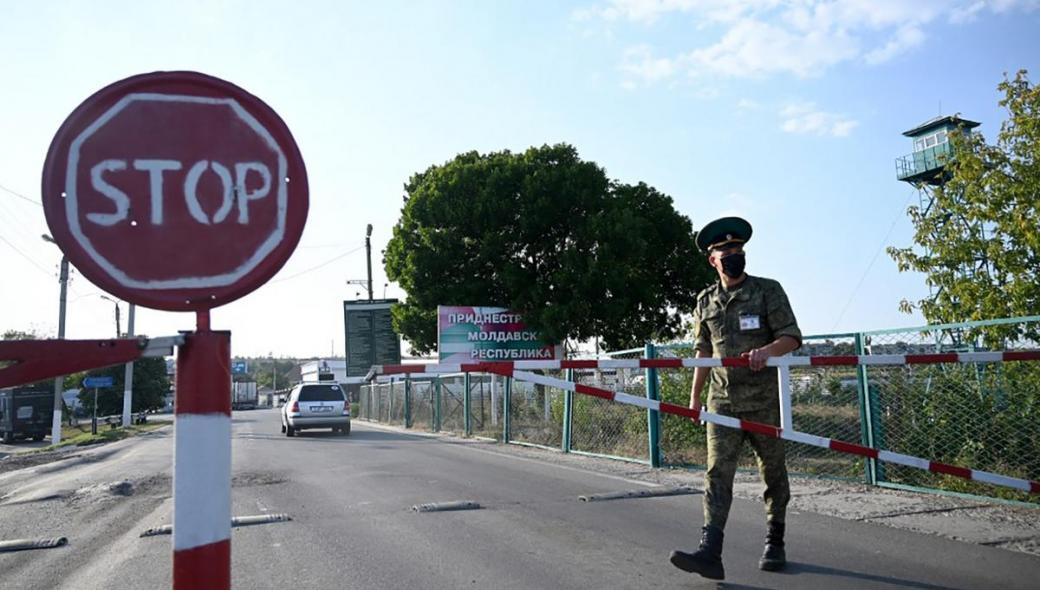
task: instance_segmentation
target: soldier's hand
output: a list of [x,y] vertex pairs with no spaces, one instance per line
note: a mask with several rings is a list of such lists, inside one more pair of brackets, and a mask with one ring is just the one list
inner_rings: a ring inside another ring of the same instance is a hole
[[741,354],[741,356],[748,359],[749,363],[749,368],[753,371],[758,371],[764,368],[770,356],[768,349],[764,347],[762,348],[757,348]]
[[[692,410],[698,409],[702,413],[707,411],[705,407],[700,405],[698,402],[692,400],[688,407]],[[705,425],[705,421],[700,418],[691,418],[691,421],[696,425]]]

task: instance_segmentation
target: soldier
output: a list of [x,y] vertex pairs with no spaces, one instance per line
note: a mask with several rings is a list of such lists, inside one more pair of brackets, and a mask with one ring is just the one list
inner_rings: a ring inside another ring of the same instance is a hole
[[[785,355],[801,346],[802,337],[786,294],[777,281],[746,275],[744,245],[752,235],[751,225],[740,217],[726,217],[708,223],[696,237],[697,246],[707,254],[709,263],[718,273],[719,281],[699,293],[693,319],[696,356],[720,358],[740,356],[748,359],[750,367],[696,368],[690,401],[690,408],[701,408],[701,391],[710,374],[709,412],[779,426],[778,376],[776,370],[763,370],[769,357]],[[704,524],[699,548],[694,554],[673,550],[670,561],[677,567],[713,579],[724,579],[724,569],[721,557],[724,530],[732,500],[732,489],[738,458],[745,439],[750,443],[757,457],[759,472],[766,486],[764,495],[767,520],[766,545],[759,566],[761,570],[776,571],[786,566],[784,546],[785,514],[790,495],[782,439],[709,424],[707,428],[708,463],[703,496]]]

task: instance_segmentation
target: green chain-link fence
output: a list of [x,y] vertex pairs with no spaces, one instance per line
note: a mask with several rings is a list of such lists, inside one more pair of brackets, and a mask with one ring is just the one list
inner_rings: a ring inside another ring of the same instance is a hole
[[[801,432],[1026,479],[1040,479],[1040,362],[1023,362],[853,367],[791,367],[792,427]],[[362,387],[360,418],[401,425],[409,412],[414,428],[447,431],[661,465],[702,467],[706,462],[705,428],[681,417],[654,413],[635,407],[496,376],[471,374],[412,381],[407,401],[404,379]],[[807,337],[796,355],[809,356],[903,354],[1038,349],[1040,342],[1009,336],[1040,324],[1040,317],[941,326]],[[789,442],[788,463],[791,473],[856,480],[886,486],[930,488],[1035,502],[1035,498],[1010,490]],[[693,369],[603,369],[599,370],[541,371],[545,375],[634,395],[658,396],[664,402],[688,406]],[[611,353],[606,358],[693,357],[691,345],[675,344]],[[744,467],[755,468],[749,447],[742,459]]]
[[[572,451],[646,462],[648,461],[648,428],[647,411],[640,408],[584,395],[576,395],[573,402],[573,426]],[[641,396],[646,395],[646,382],[644,371],[637,369],[597,369],[593,370],[575,370],[573,375],[575,383]],[[621,351],[608,357],[612,359],[640,359],[643,350]]]
[[[860,421],[856,391],[856,369],[852,367],[792,367],[791,372],[792,396],[792,423],[795,430],[848,442],[861,443]],[[663,415],[661,419],[661,455],[663,464],[677,466],[704,466],[707,461],[705,428],[679,416]],[[787,444],[788,469],[795,473],[845,478],[860,477],[863,473],[862,461],[855,457],[808,445]],[[688,407],[693,379],[693,369],[661,370],[659,375],[661,400]],[[658,352],[660,357],[693,358],[694,352],[690,345],[663,346]],[[851,349],[843,351],[839,348],[822,349],[814,347],[815,338],[810,337],[796,354],[851,354]],[[746,444],[741,459],[741,467],[754,468],[756,463],[750,447]],[[701,399],[706,406],[707,392],[706,386]]]
[[[559,389],[514,380],[511,386],[509,412],[510,424],[509,441],[554,448],[563,448],[565,404],[573,397]],[[566,378],[563,371],[541,371],[546,375],[558,378]]]
[[[1003,363],[957,363],[900,367],[871,367],[863,369],[865,388],[864,403],[873,445],[879,448],[1006,475],[1035,480],[1040,478],[1040,362],[1007,362]],[[994,337],[994,333],[1009,326],[1036,327],[1040,318],[1029,318],[1012,323],[1007,321],[952,325],[919,330],[885,330],[864,335],[862,346],[865,354],[896,354],[988,351],[993,350],[1035,350],[1040,343],[1029,339]],[[1026,495],[969,481],[895,465],[873,464],[870,475],[877,483],[928,487],[1027,500]]]

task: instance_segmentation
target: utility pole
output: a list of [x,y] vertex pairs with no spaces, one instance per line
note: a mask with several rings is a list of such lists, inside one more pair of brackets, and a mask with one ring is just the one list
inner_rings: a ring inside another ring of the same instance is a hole
[[[63,254],[60,264],[59,280],[60,286],[58,333],[58,340],[65,338],[65,327],[69,263],[67,257]],[[63,395],[63,376],[55,377],[54,386],[54,402],[51,443],[58,444],[61,440]],[[50,236],[43,235],[45,240],[53,242]]]
[[373,229],[372,224],[368,224],[366,231],[365,246],[366,244],[367,262],[368,290],[369,301],[373,300],[373,287],[372,272],[371,249],[371,244],[370,239]]
[[[130,425],[131,421],[132,397],[133,373],[134,364],[132,361],[125,364],[124,383],[123,412],[122,415],[122,426],[126,427]],[[129,303],[128,322],[128,337],[134,337],[135,305]]]

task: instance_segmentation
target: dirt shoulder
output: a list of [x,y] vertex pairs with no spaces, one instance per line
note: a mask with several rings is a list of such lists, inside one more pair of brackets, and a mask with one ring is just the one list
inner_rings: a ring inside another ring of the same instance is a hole
[[60,444],[27,449],[0,457],[0,473],[23,469],[74,457],[86,449],[151,432],[172,425],[171,420],[153,420],[144,424],[113,428],[99,425],[98,434],[91,434],[89,423],[63,428],[63,439]]

